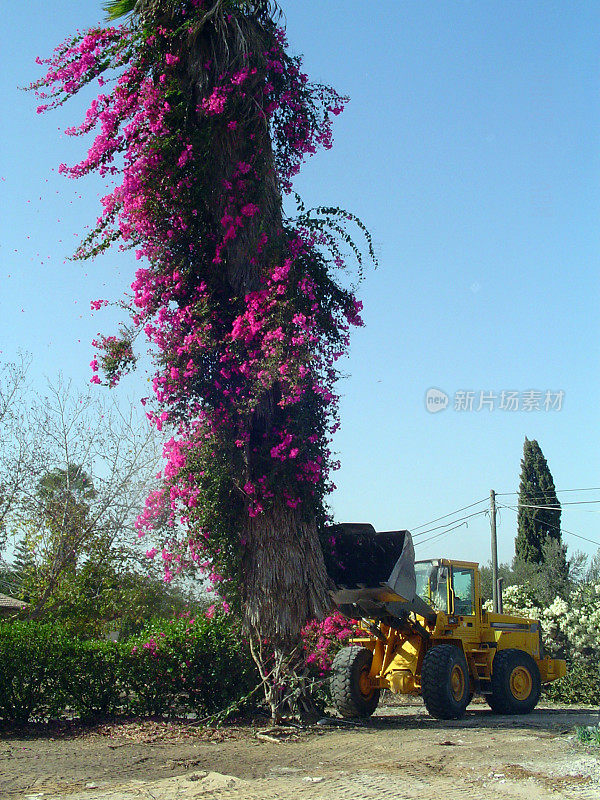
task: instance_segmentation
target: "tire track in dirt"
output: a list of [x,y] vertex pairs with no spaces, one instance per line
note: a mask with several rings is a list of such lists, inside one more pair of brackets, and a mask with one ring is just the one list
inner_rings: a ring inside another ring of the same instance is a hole
[[495,717],[483,709],[469,712],[463,723],[440,723],[425,716],[419,707],[383,709],[365,726],[318,727],[298,732],[283,741],[257,740],[255,727],[220,729],[219,735],[180,723],[132,723],[54,738],[47,735],[10,733],[0,745],[0,800],[167,800],[389,800],[519,800],[598,800],[600,796],[600,759],[578,747],[573,735],[574,725],[593,724],[597,713],[583,709],[542,709],[523,719]]

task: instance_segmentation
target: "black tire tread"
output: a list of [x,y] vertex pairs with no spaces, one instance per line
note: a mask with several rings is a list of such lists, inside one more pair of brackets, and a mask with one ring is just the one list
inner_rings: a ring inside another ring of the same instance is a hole
[[364,667],[369,662],[366,653],[371,660],[373,654],[366,648],[354,645],[341,649],[333,660],[330,682],[330,688],[333,705],[343,718],[370,717],[375,710],[379,701],[380,691],[376,690],[369,701],[362,700],[358,695],[358,687],[354,685],[357,665],[364,660]]
[[[421,689],[424,702],[429,714],[438,719],[457,719],[464,716],[469,696],[469,675],[467,662],[462,651],[454,645],[446,644],[440,644],[429,649],[425,655],[421,671]],[[449,702],[446,688],[449,675],[451,662],[456,659],[457,653],[460,654],[466,681],[466,693],[465,702],[459,706],[453,708]]]
[[[507,715],[526,714],[532,712],[538,703],[541,691],[541,680],[539,670],[534,660],[527,652],[516,649],[508,648],[497,652],[492,663],[492,692],[486,696],[486,701],[494,713]],[[512,697],[507,688],[510,671],[520,664],[526,666],[530,671],[533,681],[533,690],[527,701],[519,701]]]

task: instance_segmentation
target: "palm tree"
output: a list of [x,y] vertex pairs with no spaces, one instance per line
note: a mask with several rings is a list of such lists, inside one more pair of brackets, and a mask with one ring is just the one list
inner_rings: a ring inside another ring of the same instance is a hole
[[[274,497],[270,508],[256,517],[248,517],[240,492],[232,501],[236,511],[233,521],[242,547],[239,582],[244,621],[251,638],[255,658],[265,678],[270,672],[272,680],[266,681],[268,699],[276,718],[282,711],[282,685],[294,683],[295,694],[308,701],[299,685],[301,666],[300,631],[309,619],[321,617],[328,608],[325,570],[317,525],[323,511],[319,501],[297,508],[290,507],[283,495]],[[253,188],[262,213],[252,218],[222,252],[223,259],[218,271],[197,271],[194,282],[206,281],[212,290],[227,298],[243,297],[258,288],[267,269],[284,260],[291,231],[286,228],[282,212],[282,190],[273,147],[265,90],[266,75],[260,61],[252,61],[258,65],[255,74],[246,81],[243,106],[237,110],[238,126],[234,135],[213,136],[210,141],[210,170],[204,173],[205,201],[202,210],[204,239],[217,236],[222,229],[221,220],[227,209],[227,192],[220,190],[238,163],[259,163],[260,177]],[[279,11],[277,4],[268,0],[214,0],[186,35],[177,38],[177,79],[190,111],[184,123],[190,129],[206,124],[195,111],[218,83],[220,76],[233,74],[247,63],[249,55],[268,52],[277,43],[276,18]],[[266,390],[244,424],[251,437],[245,452],[241,484],[256,477],[264,468],[260,445],[275,428],[281,427],[284,414],[278,403],[282,395],[277,381]],[[105,5],[111,19],[132,12],[132,25],[173,28],[181,12],[181,3],[173,0],[118,0]],[[309,428],[320,430],[319,407],[313,397],[296,405],[293,413],[306,418]],[[264,250],[257,246],[263,231],[278,232]],[[335,284],[322,274],[321,281],[329,294],[342,294]]]
[[29,521],[22,546],[34,551],[37,558],[30,561],[34,574],[29,577],[37,584],[35,601],[26,614],[34,618],[39,616],[61,580],[68,574],[74,575],[90,523],[90,505],[96,496],[92,481],[81,465],[70,463],[66,468],[56,467],[46,472],[39,480],[35,496],[30,499]]
[[[360,253],[346,229],[348,221],[358,223],[374,259],[371,240],[362,223],[339,209],[305,210],[300,200],[297,221],[285,216],[282,200],[306,153],[330,144],[330,113],[337,114],[345,102],[330,87],[309,84],[299,60],[288,56],[277,22],[280,11],[275,0],[112,0],[105,5],[110,19],[126,16],[125,26],[77,34],[54,51],[47,75],[30,88],[51,88],[39,110],[56,107],[106,70],[118,70],[113,90],[95,100],[79,130],[102,129],[85,160],[68,171],[74,178],[93,170],[123,174],[123,183],[103,200],[103,217],[75,254],[79,258],[93,257],[119,238],[149,264],[137,271],[131,310],[134,330],[125,329],[120,337],[101,337],[101,366],[113,384],[134,359],[131,347],[135,332],[143,328],[157,346],[156,397],[162,414],[180,437],[171,439],[163,493],[148,506],[149,528],[168,524],[173,551],[183,560],[206,548],[218,569],[234,584],[255,657],[263,675],[274,718],[281,714],[284,697],[304,697],[300,635],[303,624],[327,611],[326,574],[319,536],[326,518],[327,470],[331,464],[328,438],[334,425],[336,360],[346,348],[348,326],[360,323],[358,303],[336,278],[347,246],[362,264]],[[180,520],[192,536],[177,540]]]
[[81,538],[81,530],[85,527],[90,508],[89,503],[96,495],[90,476],[78,464],[70,464],[65,468],[55,468],[45,473],[39,481],[36,499],[41,516],[50,532],[50,548],[47,558],[51,573],[64,570],[69,565],[76,566],[78,552],[78,544]]

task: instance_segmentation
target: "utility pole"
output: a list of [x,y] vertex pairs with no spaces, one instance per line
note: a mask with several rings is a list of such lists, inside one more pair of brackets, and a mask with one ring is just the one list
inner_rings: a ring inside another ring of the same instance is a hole
[[495,490],[490,490],[490,511],[491,533],[491,546],[492,570],[493,609],[494,613],[499,613],[498,589],[498,569],[497,546],[496,519],[496,513]]

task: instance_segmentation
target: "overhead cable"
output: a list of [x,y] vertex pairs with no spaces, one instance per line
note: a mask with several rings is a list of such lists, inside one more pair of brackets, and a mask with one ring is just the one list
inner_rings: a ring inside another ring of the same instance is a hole
[[458,522],[461,522],[483,514],[488,514],[489,510],[487,508],[482,510],[460,518],[447,523],[430,528],[413,535],[413,539],[416,535],[416,537],[422,536],[433,531],[448,527],[448,525],[453,525]]
[[[568,530],[560,526],[553,525],[547,522],[546,526],[557,530],[562,533],[565,533],[593,544],[600,547],[600,542],[590,539],[581,535]],[[511,506],[503,505],[499,507],[506,508],[512,510],[516,513],[518,513],[518,508]]]
[[424,544],[431,541],[438,539],[455,530],[463,526],[469,527],[467,522],[463,522],[455,526],[426,539],[422,540],[415,544],[415,547],[419,547]]
[[[600,487],[584,487],[586,488],[568,489],[563,489],[561,490],[555,489],[555,493],[579,492],[592,491],[600,491]],[[521,493],[517,491],[515,492],[511,492],[495,493],[497,497],[502,496],[518,495]]]
[[483,498],[483,499],[470,504],[464,507],[458,509],[452,512],[415,527],[411,527],[411,533],[419,529],[430,525],[441,520],[455,515],[465,510],[469,509],[478,505],[484,502],[489,502],[489,498]]

